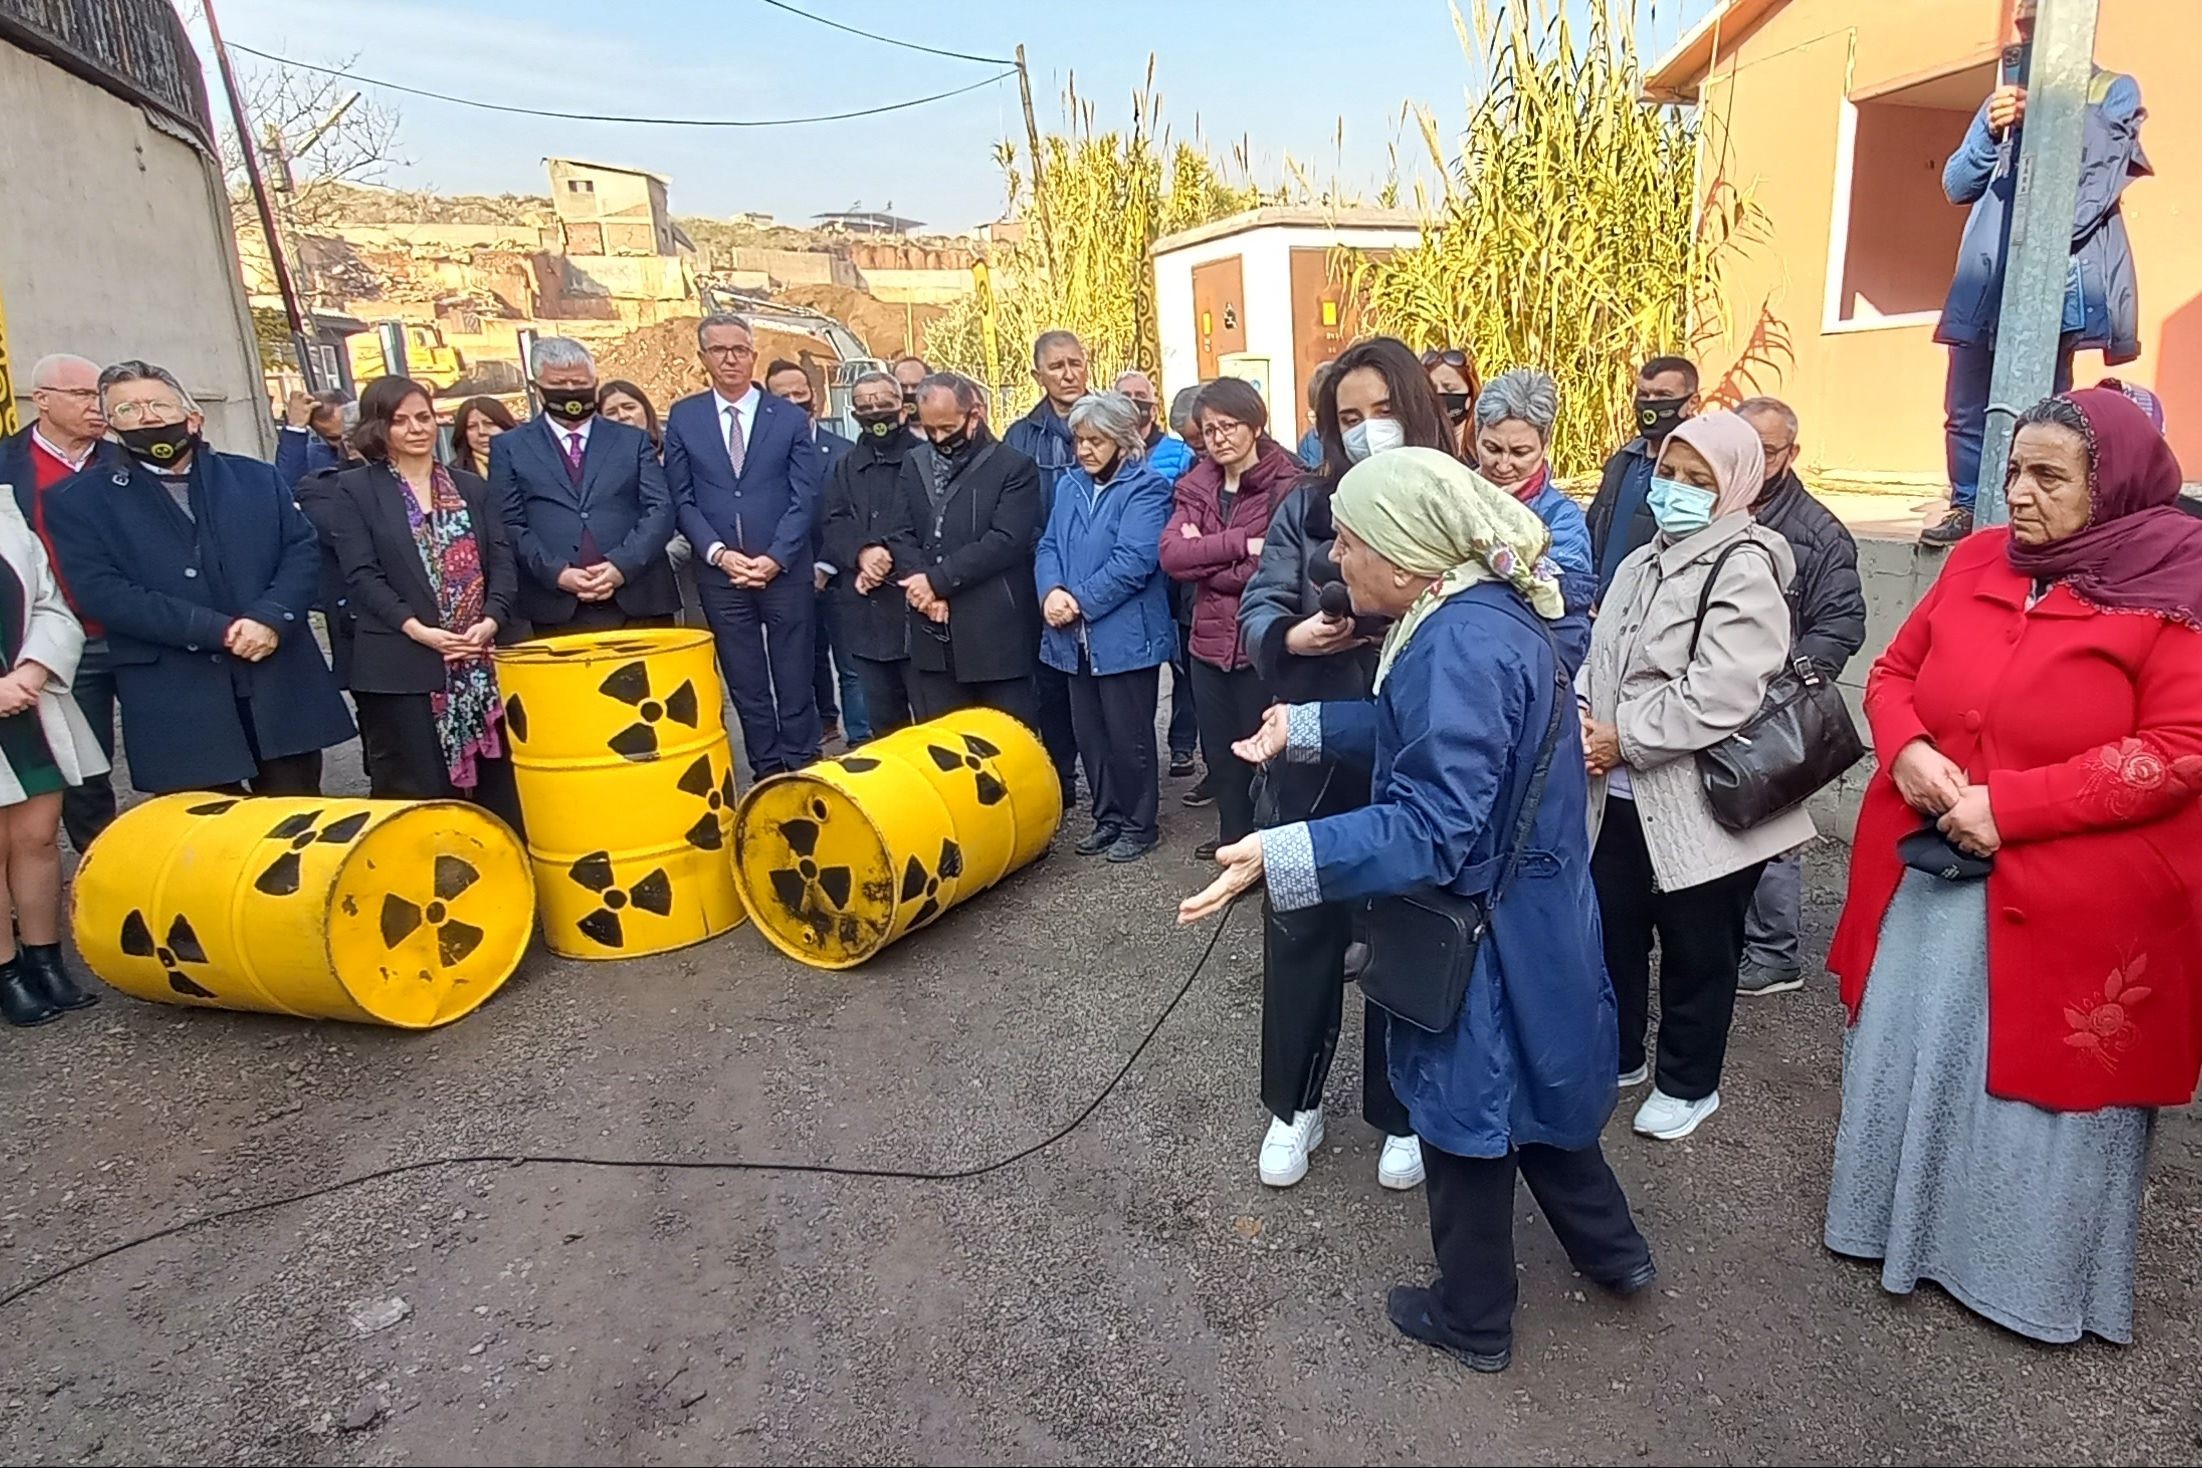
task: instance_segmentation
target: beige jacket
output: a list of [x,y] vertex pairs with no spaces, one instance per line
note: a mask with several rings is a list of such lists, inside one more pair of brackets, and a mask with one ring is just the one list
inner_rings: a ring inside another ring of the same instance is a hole
[[[0,555],[24,589],[21,661],[36,661],[50,671],[36,707],[42,732],[54,763],[68,785],[81,784],[86,775],[104,772],[110,768],[70,690],[84,645],[83,628],[61,595],[43,547],[21,515],[12,487],[0,483]],[[0,759],[0,807],[23,802],[23,787],[4,759]]]
[[[1756,524],[1747,511],[1733,513],[1676,543],[1659,536],[1624,559],[1600,607],[1579,685],[1597,721],[1615,724],[1659,891],[1673,891],[1704,883],[1791,850],[1816,835],[1809,817],[1799,806],[1745,832],[1730,832],[1715,819],[1700,783],[1694,755],[1739,729],[1758,709],[1789,653],[1792,621],[1783,591],[1796,571],[1793,554],[1783,536]],[[1693,659],[1690,654],[1699,597],[1716,558],[1738,536],[1748,536],[1772,556],[1739,549],[1722,567]],[[1605,805],[1607,779],[1593,780],[1589,802],[1591,842],[1596,843]]]

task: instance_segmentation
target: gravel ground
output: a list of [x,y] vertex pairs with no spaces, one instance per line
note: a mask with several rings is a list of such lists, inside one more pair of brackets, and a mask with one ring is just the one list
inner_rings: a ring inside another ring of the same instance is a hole
[[[2202,1454],[2202,1130],[2191,1110],[2161,1119],[2144,1226],[2136,1347],[2037,1348],[1982,1323],[1930,1288],[1901,1300],[1817,1243],[1840,1068],[1833,984],[1741,1005],[1722,1112],[1685,1144],[1640,1142],[1617,1116],[1608,1144],[1662,1264],[1661,1289],[1621,1306],[1584,1287],[1522,1196],[1522,1302],[1514,1369],[1490,1379],[1397,1338],[1381,1316],[1385,1288],[1430,1273],[1423,1200],[1375,1187],[1376,1137],[1355,1116],[1357,1036],[1341,1044],[1330,1145],[1301,1187],[1273,1193],[1255,1181],[1260,932],[1252,909],[1235,914],[1206,974],[1116,1095],[1059,1147],[991,1176],[950,1185],[714,1172],[474,1165],[406,1175],[167,1240],[97,1264],[10,1307],[0,1343],[0,1462],[639,1463],[899,1461],[1981,1462],[2194,1461]],[[612,966],[561,962],[541,953],[476,1017],[427,1035],[146,1006],[112,994],[89,1014],[0,1037],[0,1096],[13,1136],[0,1166],[0,1289],[147,1228],[432,1153],[513,1150],[949,1168],[1009,1154],[1069,1120],[1117,1068],[1208,940],[1171,925],[1207,817],[1172,801],[1164,851],[1128,870],[1057,855],[852,975],[798,968],[747,931],[676,955]],[[1808,924],[1824,949],[1840,847],[1815,853]],[[362,1334],[353,1308],[396,1298],[405,1318]]]

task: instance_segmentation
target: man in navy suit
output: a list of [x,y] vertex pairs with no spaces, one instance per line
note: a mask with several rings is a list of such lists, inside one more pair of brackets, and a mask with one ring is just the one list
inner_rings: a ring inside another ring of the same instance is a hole
[[536,419],[492,439],[488,478],[493,500],[501,506],[521,568],[518,608],[541,636],[671,624],[681,602],[666,551],[674,530],[674,510],[667,479],[646,432],[596,415],[597,384],[594,362],[582,344],[565,338],[541,338],[532,349],[529,367],[545,410]]
[[814,697],[821,718],[822,744],[844,733],[851,746],[867,741],[872,736],[861,689],[853,669],[838,651],[841,639],[836,620],[836,600],[831,588],[838,570],[823,555],[823,485],[830,483],[836,464],[853,446],[852,442],[819,423],[824,406],[805,367],[787,359],[775,359],[766,370],[763,381],[766,392],[804,410],[811,420],[811,439],[819,452],[821,467],[821,505],[814,518],[812,537],[817,619],[815,628]]
[[818,756],[822,729],[813,693],[816,614],[811,537],[823,480],[823,461],[807,411],[762,392],[755,381],[756,355],[752,330],[737,314],[715,311],[698,325],[699,350],[712,389],[675,402],[665,421],[665,470],[677,502],[680,528],[695,549],[697,587],[741,726],[752,774],[759,778],[807,765]]

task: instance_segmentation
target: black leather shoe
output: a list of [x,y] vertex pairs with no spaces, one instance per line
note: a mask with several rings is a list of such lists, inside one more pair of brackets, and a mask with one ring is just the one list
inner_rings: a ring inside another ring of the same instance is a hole
[[21,945],[19,962],[28,972],[28,986],[56,1010],[71,1011],[87,1008],[98,1003],[98,995],[81,989],[67,970],[60,945]]
[[1195,850],[1196,859],[1203,862],[1214,862],[1222,842],[1212,839],[1202,842]]
[[1122,833],[1115,826],[1097,826],[1091,833],[1074,847],[1075,853],[1082,856],[1100,855],[1110,850],[1118,841]]
[[1189,778],[1198,772],[1194,756],[1190,754],[1172,754],[1167,774],[1172,778]]
[[31,975],[19,957],[0,965],[0,1015],[10,1026],[29,1027],[44,1024],[59,1017],[60,1011],[51,1005],[33,985]]
[[1654,1283],[1659,1276],[1654,1262],[1648,1258],[1644,1262],[1616,1280],[1598,1280],[1600,1287],[1616,1297],[1626,1298],[1636,1295]]
[[1479,1352],[1466,1346],[1445,1318],[1443,1303],[1433,1289],[1399,1285],[1391,1290],[1387,1298],[1387,1315],[1403,1335],[1443,1351],[1477,1372],[1494,1373],[1507,1369],[1511,1361],[1510,1345],[1495,1352]]
[[1974,532],[1975,526],[1974,512],[1964,509],[1952,509],[1935,525],[1924,529],[1919,538],[1919,544],[1935,548],[1946,548],[1957,545]]
[[1112,863],[1128,863],[1140,860],[1159,845],[1159,838],[1141,840],[1129,835],[1122,835],[1106,852],[1105,859]]

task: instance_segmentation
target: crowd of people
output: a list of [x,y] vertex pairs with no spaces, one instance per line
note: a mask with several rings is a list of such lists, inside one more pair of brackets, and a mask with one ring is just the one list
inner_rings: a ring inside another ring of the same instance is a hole
[[[1814,826],[1796,803],[1738,823],[1711,803],[1698,760],[1751,724],[1788,668],[1831,679],[1866,639],[1855,543],[1797,477],[1798,416],[1772,397],[1703,412],[1693,364],[1657,356],[1636,372],[1634,426],[1581,508],[1551,472],[1561,387],[1535,367],[1481,377],[1470,354],[1363,339],[1316,372],[1297,451],[1254,384],[1223,377],[1162,396],[1140,369],[1096,388],[1079,338],[1050,330],[1032,350],[1039,402],[997,436],[981,386],[910,357],[848,383],[854,443],[822,425],[827,396],[800,363],[762,362],[740,316],[712,314],[696,330],[706,389],[660,409],[569,339],[541,339],[528,362],[537,415],[476,398],[442,424],[432,391],[400,376],[287,405],[274,464],[210,447],[192,396],[160,365],[48,356],[30,374],[37,421],[0,444],[0,865],[16,918],[0,969],[5,1019],[30,1026],[92,1002],[61,962],[59,828],[81,850],[114,815],[115,712],[136,790],[317,793],[324,751],[357,735],[374,796],[473,799],[522,830],[492,650],[518,639],[697,622],[711,630],[753,779],[962,707],[1001,709],[1042,734],[1088,859],[1130,864],[1157,848],[1164,777],[1217,822],[1201,850],[1223,873],[1181,910],[1188,921],[1263,889],[1260,1181],[1289,1188],[1318,1155],[1347,982],[1363,989],[1362,1117],[1380,1133],[1378,1184],[1428,1190],[1438,1283],[1393,1292],[1398,1328],[1490,1371],[1510,1360],[1514,1179],[1526,1180],[1579,1270],[1621,1296],[1657,1275],[1599,1139],[1622,1091],[1646,1086],[1632,1130],[1658,1142],[1687,1138],[1715,1112],[1735,999],[1801,985],[1801,855]],[[2024,417],[2012,462],[2013,527],[1970,538],[1872,673],[1866,705],[1878,754],[1832,961],[1852,1017],[1828,1247],[1879,1261],[1891,1290],[1929,1277],[1990,1318],[2043,1339],[2126,1338],[2150,1109],[2187,1100],[2201,1059],[2191,928],[2202,740],[2184,700],[2202,685],[2202,524],[2174,512],[2180,477],[2159,424],[2115,385],[2054,397]]]

